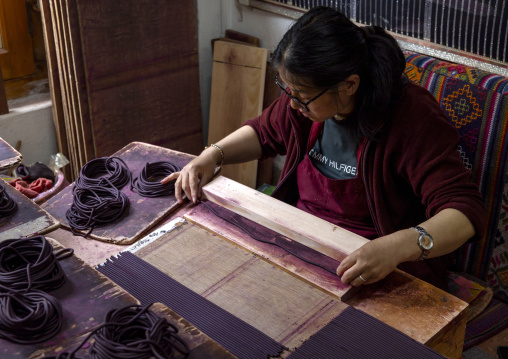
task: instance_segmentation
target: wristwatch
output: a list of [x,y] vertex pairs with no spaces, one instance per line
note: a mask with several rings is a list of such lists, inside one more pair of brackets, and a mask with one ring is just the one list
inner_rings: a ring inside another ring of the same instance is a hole
[[427,232],[424,228],[417,226],[415,227],[410,227],[415,230],[419,233],[419,237],[417,243],[419,247],[422,251],[422,253],[420,256],[417,260],[417,261],[422,260],[424,260],[428,255],[430,251],[433,247],[434,246],[434,242],[432,236],[429,234]]

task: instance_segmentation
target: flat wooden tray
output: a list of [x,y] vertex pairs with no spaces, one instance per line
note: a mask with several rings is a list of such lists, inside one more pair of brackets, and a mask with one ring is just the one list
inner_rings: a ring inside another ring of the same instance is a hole
[[[114,222],[95,228],[89,237],[106,242],[118,244],[131,244],[135,242],[168,214],[179,207],[174,195],[156,198],[145,198],[130,189],[128,184],[122,190],[130,200],[130,208],[128,214]],[[123,159],[131,171],[133,178],[137,177],[147,162],[168,161],[182,167],[192,160],[195,156],[144,143],[133,142],[112,155]],[[62,228],[71,229],[65,216],[72,203],[73,197],[72,190],[73,184],[46,202],[42,207],[61,222]]]
[[61,225],[58,221],[32,201],[6,182],[2,180],[2,185],[5,187],[8,194],[18,205],[18,210],[12,215],[0,220],[0,241],[7,239],[16,238],[28,237],[35,234],[44,234],[56,229]]
[[22,161],[22,155],[0,137],[0,170],[8,169],[16,165]]

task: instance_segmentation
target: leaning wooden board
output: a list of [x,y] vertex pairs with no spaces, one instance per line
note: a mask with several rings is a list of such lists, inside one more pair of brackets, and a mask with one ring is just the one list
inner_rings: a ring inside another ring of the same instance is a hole
[[[242,123],[261,114],[263,102],[263,96],[267,56],[267,50],[246,45],[220,41],[216,41],[214,47],[212,77],[212,82],[208,139],[208,143],[215,143],[240,127]],[[225,166],[222,171],[223,175],[248,186],[254,188],[256,184],[257,160],[242,164]]]
[[36,234],[45,234],[58,228],[60,224],[56,219],[28,198],[22,194],[4,180],[0,180],[7,193],[18,205],[18,210],[13,214],[3,219],[0,219],[0,241],[7,239],[27,237]]
[[[116,221],[100,227],[95,228],[89,237],[94,239],[117,244],[132,244],[141,237],[164,217],[179,206],[174,195],[156,198],[146,198],[131,190],[128,184],[122,190],[130,200],[130,206],[128,214]],[[123,159],[132,173],[133,177],[137,177],[147,162],[168,161],[182,167],[195,157],[187,154],[139,142],[133,142],[112,155]],[[71,229],[65,215],[72,203],[73,197],[72,190],[73,184],[43,204],[43,208],[59,220],[64,228]]]
[[0,170],[8,169],[16,165],[22,161],[22,156],[16,149],[11,146],[4,140],[0,137]]

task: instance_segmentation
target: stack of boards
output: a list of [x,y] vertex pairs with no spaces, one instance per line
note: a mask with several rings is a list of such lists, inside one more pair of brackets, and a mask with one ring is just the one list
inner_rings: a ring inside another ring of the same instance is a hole
[[191,0],[176,1],[154,0],[149,6],[136,0],[122,1],[121,5],[112,1],[90,0],[40,0],[56,133],[59,150],[70,159],[70,165],[65,174],[68,181],[73,181],[84,164],[95,158],[107,156],[133,141],[142,141],[188,153],[198,154],[202,148],[202,126],[199,87],[199,70],[195,10],[195,2]]

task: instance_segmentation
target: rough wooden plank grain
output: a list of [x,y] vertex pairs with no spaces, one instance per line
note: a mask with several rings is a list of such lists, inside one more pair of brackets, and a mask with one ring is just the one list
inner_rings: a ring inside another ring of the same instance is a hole
[[[310,264],[292,255],[285,250],[272,244],[260,242],[253,238],[237,227],[231,225],[224,220],[218,217],[203,205],[200,205],[195,207],[189,212],[184,215],[185,219],[224,238],[253,253],[265,259],[291,274],[298,277],[308,283],[340,299],[351,289],[351,286],[343,284],[339,277],[315,265]],[[212,207],[223,216],[232,219],[237,223],[251,232],[259,236],[264,240],[272,242],[282,242],[283,245],[294,250],[294,242],[290,239],[266,228],[258,225],[251,221],[225,209],[221,210],[217,206]],[[306,252],[312,257],[312,253],[314,253],[316,263],[323,264],[323,256],[307,248]],[[333,266],[337,267],[340,263],[327,257]]]
[[[89,238],[117,244],[131,244],[140,238],[151,228],[179,206],[174,195],[156,198],[146,198],[131,190],[128,183],[122,190],[130,200],[129,212],[116,221],[94,229]],[[120,158],[125,161],[133,176],[137,177],[147,162],[168,161],[182,167],[195,157],[194,156],[160,147],[138,142],[133,142],[112,155]],[[59,220],[64,228],[71,229],[65,216],[73,201],[72,189],[74,185],[70,185],[41,206]]]
[[[214,49],[212,75],[212,88],[211,92],[208,143],[214,143],[218,141],[240,127],[246,120],[260,115],[262,111],[267,55],[267,50],[251,46],[221,41],[216,41]],[[224,166],[222,175],[231,178],[252,188],[256,186],[257,161],[252,161],[248,163]]]
[[18,210],[12,215],[0,220],[0,241],[8,239],[27,237],[37,234],[44,234],[56,229],[60,226],[60,223],[52,216],[32,201],[2,179],[0,180],[7,193],[18,205]]
[[124,1],[120,7],[116,2],[97,0],[75,0],[77,7],[84,67],[95,157],[107,156],[133,141],[141,141],[197,155],[202,149],[202,124],[199,85],[199,65],[196,28],[195,2],[191,0],[174,1],[154,0],[148,6],[138,1]]
[[[44,41],[48,70],[49,87],[52,100],[52,106],[53,120],[57,142],[58,151],[69,159],[69,154],[68,141],[65,126],[62,101],[62,95],[56,50],[55,37],[52,24],[52,19],[49,0],[41,0],[40,3]],[[62,170],[66,178],[70,179],[71,175],[70,166],[65,166]]]
[[359,248],[369,240],[364,238],[278,200],[224,177],[220,176],[203,187],[203,194],[209,200],[262,225],[291,239],[341,262],[349,254]]

